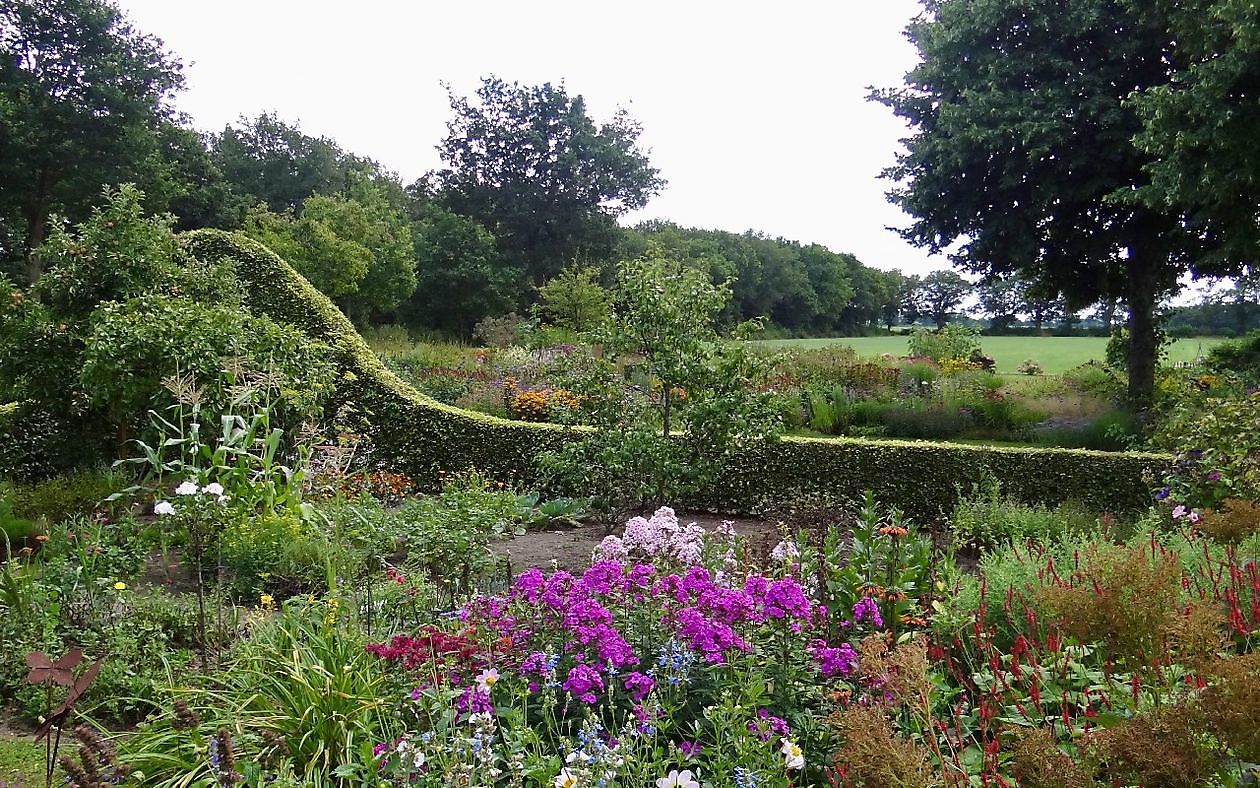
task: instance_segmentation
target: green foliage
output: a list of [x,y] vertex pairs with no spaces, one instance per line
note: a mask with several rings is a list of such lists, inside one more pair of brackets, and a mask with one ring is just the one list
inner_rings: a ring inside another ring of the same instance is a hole
[[539,301],[535,307],[536,314],[555,325],[579,333],[592,330],[608,318],[612,295],[597,282],[598,269],[573,265],[559,272],[538,290]]
[[[644,257],[619,265],[611,319],[595,339],[604,353],[571,366],[565,387],[579,395],[577,412],[581,422],[596,429],[543,459],[546,468],[564,488],[598,496],[607,513],[617,513],[629,505],[677,500],[713,482],[729,457],[772,436],[776,428],[767,398],[754,389],[767,372],[765,361],[753,355],[743,343],[730,341],[717,333],[713,322],[731,295],[728,287],[712,285],[705,273],[664,256],[660,249],[652,246]],[[617,370],[634,363],[648,390],[632,391]]]
[[897,162],[884,175],[895,183],[890,197],[915,218],[903,235],[914,244],[951,255],[958,265],[991,278],[1019,274],[1036,284],[1050,301],[1062,293],[1081,306],[1107,297],[1124,296],[1130,314],[1129,393],[1134,402],[1148,405],[1154,390],[1156,301],[1183,274],[1237,274],[1242,255],[1223,263],[1196,254],[1201,239],[1185,231],[1179,210],[1136,204],[1136,192],[1149,182],[1151,157],[1133,143],[1143,124],[1128,98],[1134,94],[1174,83],[1167,56],[1176,38],[1161,4],[1143,4],[1140,14],[1127,3],[1093,0],[1062,7],[1011,0],[979,4],[961,0],[943,0],[908,25],[907,34],[918,50],[921,61],[906,75],[905,86],[871,94],[915,128]]
[[110,495],[120,489],[125,483],[123,478],[111,471],[85,470],[26,484],[22,483],[9,484],[7,489],[0,485],[0,491],[12,505],[14,513],[25,518],[42,519],[48,522],[59,522],[77,516],[89,515],[98,510]]
[[215,780],[207,755],[208,741],[223,727],[231,732],[237,762],[254,770],[247,780],[261,781],[258,763],[274,764],[269,770],[296,774],[309,784],[325,784],[332,776],[354,782],[368,781],[373,744],[394,739],[397,724],[388,710],[389,689],[375,658],[365,651],[363,635],[341,612],[337,597],[320,602],[291,601],[274,620],[263,620],[233,656],[225,670],[207,680],[202,688],[172,690],[168,702],[179,701],[187,711],[179,715],[165,704],[159,714],[121,743],[121,758],[135,769],[131,779],[154,786],[205,784]]
[[924,309],[935,323],[938,330],[946,328],[950,315],[962,302],[972,290],[970,282],[956,272],[948,270],[937,270],[926,275],[919,284],[919,298]]
[[[52,210],[80,218],[104,184],[134,179],[136,170],[146,170],[155,132],[169,113],[169,95],[182,86],[181,66],[156,38],[137,32],[116,6],[103,0],[69,0],[53,3],[19,0],[0,7],[0,94],[0,217],[18,219],[28,253],[43,244]],[[43,269],[40,255],[27,255],[27,281],[35,282]]]
[[347,191],[356,178],[378,176],[377,167],[371,162],[343,151],[333,139],[312,137],[302,132],[298,124],[287,124],[275,114],[263,113],[253,119],[243,119],[235,126],[229,126],[209,141],[211,165],[220,172],[230,191],[230,199],[243,214],[244,208],[262,202],[273,212],[298,211],[304,200],[314,195],[331,195]]
[[[694,498],[719,510],[758,511],[776,504],[816,498],[850,500],[862,489],[871,489],[882,504],[899,506],[910,517],[926,521],[953,510],[957,495],[954,484],[968,488],[988,472],[1009,481],[1007,493],[1021,501],[1050,503],[1074,499],[1099,510],[1126,511],[1146,506],[1150,488],[1143,475],[1157,475],[1168,458],[1164,455],[1135,453],[1113,454],[1068,450],[1007,448],[844,439],[785,438],[764,447],[750,446],[728,457],[719,482]],[[423,487],[437,488],[441,471],[474,467],[491,478],[531,485],[537,480],[535,457],[577,436],[556,425],[512,422],[437,404],[395,378],[357,335],[343,315],[269,251],[247,239],[216,231],[199,231],[188,236],[189,252],[208,261],[230,264],[248,285],[245,296],[250,310],[296,326],[312,337],[335,347],[339,364],[335,400],[353,404],[365,420],[364,433],[372,441],[377,459],[405,473]]]
[[515,268],[536,286],[556,274],[567,260],[608,258],[617,238],[615,216],[642,207],[664,184],[637,143],[642,128],[622,109],[610,122],[597,125],[589,116],[582,96],[569,96],[562,85],[525,86],[491,77],[484,78],[475,99],[460,97],[448,90],[453,117],[448,124],[448,135],[438,148],[446,168],[437,173],[443,205],[475,220],[494,233]]
[[259,205],[246,216],[244,231],[282,255],[316,287],[339,303],[348,314],[361,322],[370,315],[391,310],[411,296],[417,285],[411,230],[404,217],[390,205],[381,188],[364,179],[357,179],[346,195],[312,195],[303,201],[300,214],[295,217],[292,213],[274,214]]
[[497,246],[494,236],[475,220],[452,212],[435,204],[426,204],[413,227],[418,285],[413,296],[399,308],[399,317],[408,324],[435,328],[463,338],[471,335],[476,324],[486,318],[505,314],[519,307],[525,296],[524,276],[520,270],[513,268]]
[[971,327],[959,325],[948,325],[933,331],[918,326],[911,330],[907,339],[909,354],[914,357],[929,358],[938,362],[945,359],[965,359],[980,350],[979,330]]
[[1098,531],[1098,516],[1072,501],[1066,501],[1053,506],[1041,504],[1024,504],[1003,494],[1001,485],[996,478],[988,478],[960,496],[950,521],[951,530],[959,544],[981,548],[992,548],[1011,543],[1021,543],[1029,539],[1044,543],[1058,541],[1074,535],[1091,534]]
[[724,323],[736,323],[762,317],[791,332],[820,336],[859,333],[884,321],[891,307],[894,321],[899,310],[897,294],[905,279],[895,272],[882,272],[862,265],[854,255],[834,252],[818,244],[807,245],[750,231],[741,233],[681,227],[667,222],[655,221],[640,224],[630,231],[622,245],[622,257],[628,259],[642,255],[650,244],[656,244],[674,258],[686,261],[691,266],[708,273],[714,282],[728,284],[733,294],[721,317]]
[[1176,41],[1171,60],[1176,79],[1146,86],[1129,101],[1142,119],[1142,128],[1134,143],[1153,158],[1146,168],[1151,180],[1141,191],[1145,202],[1160,210],[1170,206],[1185,212],[1210,243],[1211,258],[1228,261],[1255,260],[1260,247],[1254,208],[1260,201],[1254,175],[1260,165],[1252,133],[1260,119],[1253,92],[1260,75],[1260,19],[1253,4],[1228,0],[1193,0],[1189,2],[1162,1],[1136,4],[1135,13],[1155,12],[1167,21],[1171,38]]
[[1157,445],[1176,452],[1176,461],[1165,480],[1166,492],[1170,500],[1190,507],[1216,508],[1226,497],[1260,501],[1260,392],[1254,391],[1248,394],[1199,395],[1189,392],[1177,397],[1167,413],[1156,426],[1151,440]]
[[1228,372],[1234,373],[1253,383],[1260,383],[1260,330],[1250,332],[1246,337],[1218,344],[1209,351],[1207,359],[1208,366],[1214,371],[1221,373]]
[[102,408],[111,423],[132,435],[148,410],[161,409],[171,401],[163,382],[181,375],[190,386],[200,389],[201,402],[211,411],[223,409],[242,373],[225,377],[221,371],[226,360],[239,371],[254,370],[274,374],[291,425],[318,412],[332,377],[332,366],[326,361],[327,347],[311,341],[294,328],[280,325],[267,318],[250,316],[229,308],[155,295],[104,305],[94,313],[86,343],[81,378],[82,388],[92,405]]
[[57,319],[81,320],[91,314],[101,302],[123,300],[158,287],[172,288],[175,284],[184,255],[171,229],[173,218],[169,216],[145,216],[142,205],[143,195],[134,185],[128,184],[114,190],[107,187],[101,195],[102,202],[92,208],[91,215],[72,232],[59,225],[55,226],[48,239],[38,252],[49,269],[32,291]]

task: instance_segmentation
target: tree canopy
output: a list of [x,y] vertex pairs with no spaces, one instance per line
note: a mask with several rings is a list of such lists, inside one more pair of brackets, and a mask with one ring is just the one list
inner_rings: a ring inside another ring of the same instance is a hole
[[618,239],[615,217],[644,205],[665,183],[638,145],[641,128],[623,109],[608,123],[598,124],[589,116],[582,96],[569,96],[562,85],[525,86],[491,77],[484,79],[473,100],[448,90],[453,117],[448,124],[448,135],[438,148],[446,168],[435,174],[442,200],[450,210],[474,218],[493,234],[534,285],[540,285],[574,259],[609,260]]
[[1139,148],[1153,157],[1147,168],[1151,180],[1140,191],[1147,203],[1157,208],[1182,210],[1204,243],[1206,258],[1225,264],[1260,260],[1260,149],[1255,143],[1260,123],[1260,7],[1256,3],[1223,0],[1134,0],[1135,13],[1153,13],[1167,19],[1173,43],[1170,56],[1177,70],[1169,82],[1148,87],[1132,99],[1144,126],[1136,139]]
[[49,216],[54,210],[72,217],[83,217],[104,184],[133,180],[154,149],[154,134],[171,113],[167,101],[184,84],[180,64],[157,38],[137,32],[115,6],[103,0],[12,0],[0,5],[0,221],[11,226],[26,253],[27,281],[36,281],[43,268],[34,252],[47,236]]
[[949,251],[958,266],[989,276],[1019,273],[1082,306],[1111,295],[1119,278],[1130,315],[1130,395],[1138,403],[1148,402],[1153,390],[1155,355],[1155,306],[1158,296],[1174,288],[1181,273],[1231,274],[1231,265],[1213,265],[1197,255],[1200,248],[1177,211],[1151,208],[1136,197],[1150,181],[1151,155],[1133,143],[1143,124],[1128,98],[1134,93],[1170,83],[1170,40],[1166,18],[1160,13],[1136,14],[1120,0],[984,0],[928,0],[925,13],[908,27],[907,35],[919,50],[920,63],[906,75],[905,87],[874,91],[872,96],[912,124],[913,132],[887,177],[896,182],[889,198],[914,217],[903,236],[935,252]]

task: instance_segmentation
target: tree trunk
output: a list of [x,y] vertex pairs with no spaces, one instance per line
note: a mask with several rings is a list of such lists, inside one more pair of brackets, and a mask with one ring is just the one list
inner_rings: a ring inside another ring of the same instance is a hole
[[1128,325],[1129,341],[1127,356],[1128,378],[1128,394],[1132,406],[1141,412],[1152,404],[1157,351],[1156,321],[1154,312],[1157,292],[1157,266],[1160,262],[1151,249],[1135,244],[1129,247],[1129,257],[1126,264],[1127,272],[1127,300],[1129,311]]
[[1110,336],[1112,331],[1113,324],[1117,307],[1117,302],[1115,298],[1109,298],[1102,301],[1100,312],[1100,318],[1106,335]]
[[58,177],[52,168],[46,166],[41,169],[25,208],[25,216],[27,227],[25,246],[25,273],[28,285],[33,285],[43,273],[43,263],[36,252],[45,240],[51,205],[51,193]]

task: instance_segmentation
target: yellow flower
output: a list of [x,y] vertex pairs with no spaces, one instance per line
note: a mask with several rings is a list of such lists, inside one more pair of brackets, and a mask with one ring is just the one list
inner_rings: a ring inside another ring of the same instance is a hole
[[264,593],[260,595],[260,603],[262,607],[270,609],[274,606],[274,599],[270,594]]
[[120,591],[126,590],[127,586],[124,582],[119,581],[114,584],[114,589]]

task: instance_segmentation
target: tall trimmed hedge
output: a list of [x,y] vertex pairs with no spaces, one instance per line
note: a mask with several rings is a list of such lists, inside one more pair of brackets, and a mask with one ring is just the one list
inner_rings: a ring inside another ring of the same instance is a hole
[[[835,500],[856,499],[864,489],[871,489],[882,502],[897,506],[913,517],[928,518],[952,511],[959,485],[965,489],[991,474],[1000,480],[1006,493],[1025,501],[1051,503],[1074,500],[1111,511],[1136,510],[1149,504],[1152,482],[1169,460],[1163,455],[1058,449],[1006,448],[937,443],[874,440],[785,438],[741,458],[700,501],[714,509],[749,512],[808,498]],[[340,366],[336,399],[363,421],[380,457],[423,484],[436,485],[439,473],[474,466],[498,478],[530,482],[536,480],[536,455],[572,434],[555,425],[509,421],[444,405],[425,396],[397,378],[379,361],[343,314],[330,301],[264,246],[238,235],[202,229],[183,236],[190,253],[206,262],[230,262],[246,287],[246,304],[250,310],[290,324],[335,348]]]

